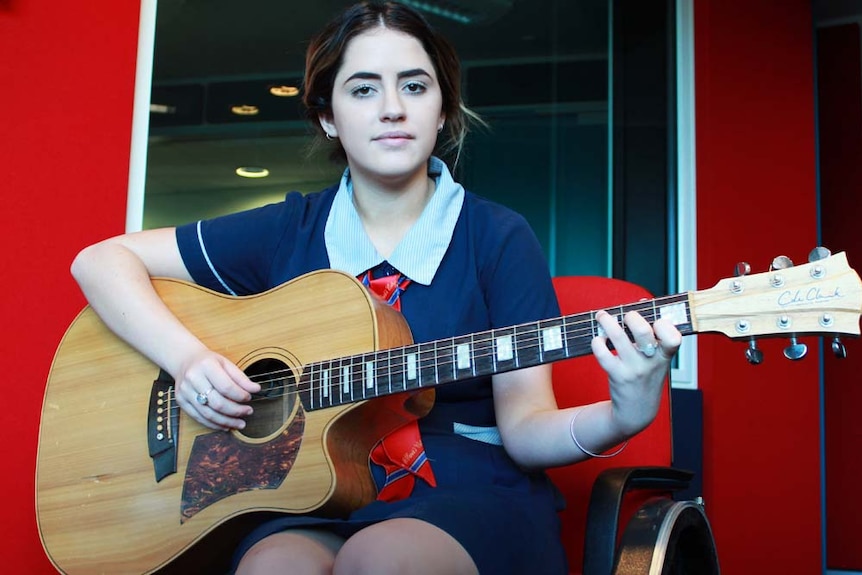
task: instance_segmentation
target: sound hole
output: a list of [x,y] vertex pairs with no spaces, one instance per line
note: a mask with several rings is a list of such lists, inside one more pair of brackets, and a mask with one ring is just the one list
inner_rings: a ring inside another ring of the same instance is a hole
[[264,438],[279,430],[289,417],[293,415],[297,403],[295,385],[295,379],[287,364],[277,359],[268,358],[254,362],[246,368],[245,373],[254,381],[260,384],[262,390],[253,396],[251,402],[254,412],[246,421],[246,426],[242,432],[245,436],[253,438]]

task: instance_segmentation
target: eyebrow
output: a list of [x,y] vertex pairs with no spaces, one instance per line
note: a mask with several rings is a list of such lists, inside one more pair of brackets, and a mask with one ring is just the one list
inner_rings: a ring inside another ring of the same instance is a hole
[[[428,72],[421,68],[414,68],[397,73],[397,78],[400,79],[421,76],[432,77]],[[345,80],[344,84],[356,79],[379,80],[383,77],[379,74],[370,72],[361,72],[361,71],[353,74]]]

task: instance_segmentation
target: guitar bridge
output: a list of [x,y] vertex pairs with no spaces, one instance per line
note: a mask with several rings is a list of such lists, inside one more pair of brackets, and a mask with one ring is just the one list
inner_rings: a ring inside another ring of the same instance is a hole
[[179,429],[179,408],[176,404],[173,391],[174,383],[173,378],[162,369],[158,378],[153,383],[148,408],[147,431],[149,454],[153,461],[156,483],[177,471],[177,436]]

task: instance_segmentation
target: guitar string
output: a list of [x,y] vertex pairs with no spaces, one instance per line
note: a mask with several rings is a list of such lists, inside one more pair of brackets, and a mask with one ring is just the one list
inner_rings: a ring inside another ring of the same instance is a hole
[[[345,367],[352,368],[360,367],[367,362],[367,356],[377,357],[379,361],[385,361],[379,356],[395,350],[397,356],[386,358],[391,363],[387,366],[392,378],[393,367],[396,376],[406,369],[405,351],[415,346],[417,358],[416,372],[421,374],[423,369],[434,368],[436,372],[453,372],[454,379],[458,358],[453,355],[451,360],[439,361],[438,344],[451,351],[456,340],[462,338],[466,340],[469,336],[449,338],[405,346],[391,350],[377,350],[345,357],[310,363],[305,366],[303,372],[310,367],[309,376],[310,382],[300,392],[316,393],[328,387],[337,390],[344,386],[340,371]],[[562,326],[565,330],[564,347],[569,349],[569,356],[573,356],[571,350],[577,352],[589,349],[595,326],[594,311],[591,311],[512,326],[473,334],[471,342],[473,349],[471,356],[473,365],[494,355],[494,342],[502,333],[511,329],[518,349],[533,350],[544,339],[542,326],[551,327]],[[687,294],[677,294],[620,306],[610,306],[606,309],[619,311],[611,314],[621,323],[623,315],[629,311],[640,311],[652,324],[657,318],[659,302],[680,302],[687,298]],[[293,371],[288,368],[256,374],[249,379],[263,385],[285,379],[284,375],[292,375]],[[268,400],[283,396],[286,389],[301,385],[302,381],[268,388],[266,396],[254,396],[250,403]],[[314,383],[314,368],[330,363],[330,370],[335,376],[328,385]],[[353,371],[348,379],[351,391],[354,383],[364,381],[362,372],[358,379]],[[519,328],[526,331],[527,337],[519,340],[516,335]],[[579,343],[588,335],[590,340]],[[412,389],[422,389],[421,384]],[[172,386],[169,394],[175,392]],[[371,396],[385,395],[377,393]]]
[[[379,361],[384,361],[380,356],[389,350],[379,350],[340,359],[326,360],[306,365],[306,368],[312,367],[309,377],[310,381],[309,385],[302,386],[302,381],[297,385],[301,387],[300,394],[306,391],[310,394],[321,391],[327,387],[332,390],[344,387],[344,383],[340,375],[340,368],[354,368],[365,363],[365,356],[377,356]],[[419,357],[417,370],[420,374],[422,369],[433,367],[436,372],[453,370],[453,380],[457,379],[455,367],[458,359],[453,357],[452,361],[440,361],[438,352],[434,350],[425,350],[419,349],[420,345],[429,347],[433,344],[442,343],[451,349],[451,345],[456,338],[448,338],[416,345]],[[561,324],[564,328],[569,325],[574,326],[586,323],[593,323],[592,319],[566,323],[571,318],[592,315],[593,311],[589,314],[579,314],[524,324],[515,327],[515,329],[529,326],[527,334],[531,335],[537,333],[536,328],[540,327],[542,323],[550,324],[551,322],[563,320]],[[473,340],[474,352],[472,356],[475,362],[489,357],[494,354],[494,349],[491,343],[492,339],[482,339],[476,340],[475,335]],[[413,346],[406,346],[402,348],[396,348],[396,357],[386,359],[391,362],[387,367],[390,377],[401,374],[403,379],[403,372],[406,364],[403,351]],[[338,367],[330,368],[335,375],[328,385],[323,383],[319,385],[314,384],[313,370],[314,366],[321,366],[328,363],[333,366],[338,363]],[[285,378],[279,377],[273,378],[276,374],[292,373],[291,369],[282,369],[266,373],[258,374],[250,379],[263,383],[277,381]],[[253,398],[251,402],[269,400],[284,396],[275,392],[281,392],[294,385],[290,382],[282,386],[270,387],[267,396]],[[648,317],[654,314],[652,303],[648,301],[626,306],[619,306],[622,313],[614,313],[616,317],[621,318],[624,313],[640,306],[646,309],[640,311],[652,311],[653,314],[647,313]],[[591,326],[588,330],[580,329],[566,329],[566,341],[582,339],[587,331],[592,340],[593,330]],[[519,348],[530,350],[537,346],[541,337],[519,339],[517,343]],[[569,355],[573,356],[571,349],[575,349],[575,353],[588,349],[590,345],[588,342],[573,346],[569,345]],[[354,372],[348,379],[352,390],[353,384],[362,380],[356,378]],[[490,353],[475,353],[475,349],[488,349]],[[331,406],[337,405],[341,402],[333,403],[331,397],[327,397]],[[376,389],[380,386],[379,377],[375,377]],[[423,354],[431,356],[430,361],[420,357]],[[371,398],[385,394],[379,392],[371,394]],[[358,364],[354,361],[358,358],[363,358],[363,362]],[[420,382],[421,384],[412,389],[419,389],[423,387]],[[332,397],[344,395],[341,393],[336,393]],[[410,390],[395,390],[393,393]],[[494,329],[483,333],[493,333]],[[363,388],[363,399],[366,398]],[[348,361],[347,367],[343,364]]]
[[[329,384],[315,385],[313,375],[309,385],[303,387],[303,392],[307,387],[308,393],[318,392],[325,388],[336,389],[344,385],[339,371],[345,367],[356,367],[365,364],[368,356],[377,357],[379,361],[384,361],[380,356],[388,352],[395,351],[397,356],[386,359],[391,362],[388,368],[391,376],[393,370],[396,375],[402,371],[406,364],[404,351],[416,346],[418,358],[417,371],[433,366],[437,372],[453,370],[458,360],[453,357],[452,361],[439,361],[439,354],[436,349],[423,350],[422,347],[437,347],[436,344],[443,343],[444,347],[450,349],[457,338],[449,338],[387,350],[378,350],[365,353],[307,364],[304,368],[311,368],[310,373],[313,374],[315,365],[319,367],[329,363],[331,372],[336,375]],[[594,317],[595,311],[573,315],[527,323],[512,327],[488,331],[475,334],[472,341],[475,353],[471,354],[473,361],[486,359],[494,354],[491,338],[476,338],[475,336],[494,333],[512,329],[514,334],[518,328],[526,329],[528,336],[539,333],[537,330],[543,323],[551,327],[554,321],[561,321],[562,327],[577,326],[588,322],[591,326],[586,329],[566,329],[566,341],[581,339],[587,332],[592,340]],[[643,302],[615,307],[621,309],[620,313],[611,314],[620,319],[627,311],[648,311],[646,315],[654,321],[655,307],[652,301],[648,300]],[[249,379],[264,384],[285,379],[279,375],[294,373],[289,369],[281,369],[254,375]],[[517,340],[517,347],[529,350],[537,346],[542,337],[540,333],[537,337]],[[294,384],[289,383],[283,386],[272,387],[267,392],[282,391]],[[265,397],[252,398],[252,402],[272,399],[279,395],[269,395]],[[657,302],[661,299],[676,299],[686,294],[677,294],[653,300]],[[574,348],[577,352],[589,348],[589,343]],[[590,319],[574,321],[568,321],[572,318],[586,317],[587,315]],[[487,349],[490,353],[476,353],[475,349]],[[358,382],[354,376],[348,379],[352,383]],[[429,361],[422,357],[423,354],[431,356]],[[363,360],[357,363],[357,359]]]

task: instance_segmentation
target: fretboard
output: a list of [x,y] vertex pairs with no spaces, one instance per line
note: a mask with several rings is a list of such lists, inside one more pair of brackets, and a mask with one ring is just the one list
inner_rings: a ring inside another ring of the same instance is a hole
[[[316,410],[401,392],[421,389],[510,371],[590,354],[592,339],[603,332],[591,311],[503,328],[312,363],[305,365],[298,387],[302,403],[309,410]],[[627,312],[636,311],[651,323],[662,317],[669,318],[684,336],[693,333],[687,293],[664,297],[606,309],[620,322]]]

